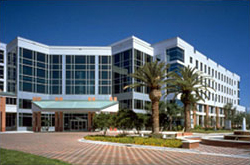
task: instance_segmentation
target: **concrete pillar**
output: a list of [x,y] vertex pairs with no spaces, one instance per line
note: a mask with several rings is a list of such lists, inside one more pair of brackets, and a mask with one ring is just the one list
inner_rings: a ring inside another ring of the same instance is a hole
[[37,112],[37,131],[40,132],[41,132],[41,112]]
[[36,132],[37,124],[37,113],[35,112],[33,112],[32,117],[32,128],[33,132]]
[[1,122],[0,125],[1,125],[0,130],[1,132],[5,132],[6,130],[6,111],[5,106],[6,108],[5,104],[6,106],[6,98],[4,97],[0,97],[0,111],[1,115],[0,116],[1,116],[0,121]]
[[199,121],[200,123],[199,119],[199,115],[196,115],[196,125],[199,125]]
[[91,131],[92,125],[92,119],[91,112],[88,112],[88,131]]
[[205,105],[206,118],[205,119],[205,126],[206,128],[209,127],[209,105]]
[[219,129],[220,127],[219,114],[219,109],[220,108],[216,107],[216,128]]

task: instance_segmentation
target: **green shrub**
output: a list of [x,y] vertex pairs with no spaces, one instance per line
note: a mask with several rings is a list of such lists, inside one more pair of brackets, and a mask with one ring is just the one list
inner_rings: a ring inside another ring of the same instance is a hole
[[148,136],[152,138],[162,138],[163,135],[161,134],[149,134]]
[[100,136],[93,135],[95,136],[87,136],[83,137],[87,140],[102,141],[110,142],[123,143],[133,144],[144,145],[160,146],[165,147],[167,147],[178,148],[182,146],[182,144],[181,140],[173,139],[165,139],[149,137],[150,138],[136,137],[127,137],[103,136],[98,135]]
[[183,130],[183,126],[179,125],[178,124],[177,129],[178,131],[182,131]]

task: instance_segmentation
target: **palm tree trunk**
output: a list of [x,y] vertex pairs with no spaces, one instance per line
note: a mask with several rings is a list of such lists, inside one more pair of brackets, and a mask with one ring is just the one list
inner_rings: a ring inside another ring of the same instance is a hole
[[189,103],[185,103],[187,104],[184,104],[184,108],[185,118],[185,130],[186,132],[190,131],[190,122],[191,124],[190,119],[190,109],[191,105]]
[[153,100],[152,101],[152,118],[153,122],[152,133],[155,134],[159,133],[159,101]]

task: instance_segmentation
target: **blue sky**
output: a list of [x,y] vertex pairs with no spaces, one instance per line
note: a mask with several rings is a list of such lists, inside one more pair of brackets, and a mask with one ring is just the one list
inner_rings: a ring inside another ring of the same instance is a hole
[[51,1],[47,0],[39,1],[16,1],[12,0],[10,1],[0,1],[0,41],[7,43],[17,36],[19,36],[50,45],[70,45],[93,46],[104,46],[132,35],[134,35],[150,43],[154,43],[166,39],[173,37],[178,36],[190,43],[199,51],[228,69],[229,70],[236,73],[241,76],[241,104],[245,106],[250,106],[250,92],[249,88],[250,82],[250,77],[249,73],[250,69],[250,6],[248,0],[242,1],[187,1],[104,1]]

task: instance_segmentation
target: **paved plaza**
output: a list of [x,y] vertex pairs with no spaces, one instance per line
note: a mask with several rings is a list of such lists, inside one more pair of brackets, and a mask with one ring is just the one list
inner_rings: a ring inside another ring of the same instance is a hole
[[200,146],[194,150],[187,150],[185,153],[178,149],[171,151],[167,151],[132,147],[126,146],[117,146],[96,144],[85,142],[79,142],[78,140],[87,135],[92,133],[79,133],[26,133],[4,134],[0,134],[0,147],[3,148],[17,150],[42,156],[49,158],[57,159],[74,164],[161,164],[168,165],[176,164],[180,165],[205,164],[211,165],[216,164],[221,165],[225,164],[232,165],[250,165],[250,149],[241,149],[209,146],[200,144]]

